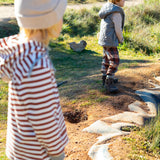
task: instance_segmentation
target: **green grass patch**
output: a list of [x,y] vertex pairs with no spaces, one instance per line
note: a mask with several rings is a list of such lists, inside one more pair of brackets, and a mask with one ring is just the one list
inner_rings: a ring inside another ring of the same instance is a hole
[[8,99],[8,84],[3,82],[4,81],[0,81],[0,120],[4,122],[2,123],[5,123],[7,118],[7,113]]
[[6,139],[6,124],[5,126],[1,125],[0,128],[0,159],[3,160],[10,160],[6,157],[5,153],[5,149]]
[[7,120],[7,114],[8,98],[8,84],[3,82],[4,81],[0,81],[0,159],[3,160],[7,160],[7,157],[5,155],[5,151],[6,135],[6,128],[7,124],[6,126]]
[[159,5],[160,4],[160,0],[144,0],[145,4],[155,4]]
[[146,135],[145,136],[148,141],[150,145],[149,144],[149,149],[153,152],[155,151],[159,153],[160,156],[160,114],[156,116],[157,117],[153,119],[144,129],[142,133],[142,135]]
[[12,35],[17,34],[19,32],[19,28],[15,19],[13,19],[7,22],[3,22],[3,24],[0,24],[0,38],[6,37]]
[[13,5],[14,4],[14,0],[0,0],[0,5]]
[[80,37],[89,35],[93,35],[98,30],[99,26],[100,20],[98,16],[98,12],[100,8],[94,7],[92,9],[88,10],[87,9],[75,10],[74,9],[68,10],[67,11],[64,16],[64,27],[62,33],[64,34],[66,33],[73,37],[74,36],[80,36]]
[[124,29],[124,35],[125,41],[123,45],[122,44],[121,49],[125,50],[126,48],[130,48],[130,49],[135,51],[136,53],[140,51],[142,53],[148,55],[152,55],[160,52],[160,36],[159,32],[160,24],[160,5],[155,5],[157,4],[153,3],[149,5],[148,4],[144,5],[141,5],[130,8],[126,8],[125,11],[127,13],[125,26]]
[[155,160],[160,159],[160,116],[158,115],[157,114],[156,118],[152,119],[146,126],[141,128],[140,131],[138,131],[131,133],[132,134],[128,137],[122,138],[133,147],[132,148],[131,154],[130,152],[128,156],[130,159],[143,160],[148,160],[152,159]]

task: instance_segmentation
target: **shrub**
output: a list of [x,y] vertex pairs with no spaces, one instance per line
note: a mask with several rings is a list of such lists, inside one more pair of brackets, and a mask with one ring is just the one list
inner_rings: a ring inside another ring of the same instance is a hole
[[130,8],[128,8],[125,10],[126,14],[126,21],[124,29],[124,34],[125,42],[124,41],[125,48],[123,45],[119,47],[123,49],[129,48],[132,49],[136,52],[138,52],[139,51],[145,53],[143,54],[151,55],[160,52],[160,37],[159,33],[160,23],[160,6],[153,3],[152,5],[143,5],[137,6]]
[[99,9],[95,7],[94,7],[90,10],[85,9],[77,10],[68,10],[64,16],[64,22],[65,26],[69,26],[67,28],[65,27],[62,32],[64,34],[66,33],[71,35],[72,36],[80,36],[92,35],[98,30],[100,21],[98,15],[98,11]]

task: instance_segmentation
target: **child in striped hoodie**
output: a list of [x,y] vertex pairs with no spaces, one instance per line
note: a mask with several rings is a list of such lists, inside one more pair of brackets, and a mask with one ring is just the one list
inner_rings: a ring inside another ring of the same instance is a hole
[[54,69],[48,55],[48,44],[50,39],[58,37],[62,27],[63,22],[62,21],[64,12],[67,4],[67,0],[15,0],[15,13],[18,24],[20,28],[20,34],[0,39],[0,72],[1,78],[5,81],[9,81],[9,97],[8,108],[6,153],[8,158],[14,160],[64,160],[64,149],[68,142],[68,140],[65,123],[60,104],[59,95],[54,73]]

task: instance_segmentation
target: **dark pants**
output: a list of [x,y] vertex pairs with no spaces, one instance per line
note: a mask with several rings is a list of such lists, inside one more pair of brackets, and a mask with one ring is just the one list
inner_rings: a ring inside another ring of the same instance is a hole
[[117,47],[110,47],[112,48],[103,47],[103,57],[102,61],[101,72],[104,74],[102,75],[107,75],[114,76],[115,73],[118,69],[120,59],[119,58],[119,53]]

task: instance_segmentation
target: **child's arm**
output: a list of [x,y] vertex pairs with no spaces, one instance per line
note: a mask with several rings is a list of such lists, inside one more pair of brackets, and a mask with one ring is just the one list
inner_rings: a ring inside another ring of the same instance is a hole
[[122,32],[122,18],[120,13],[114,13],[112,17],[112,20],[114,24],[116,34],[118,38],[119,42],[119,43],[123,43],[124,40]]
[[7,82],[10,81],[10,68],[9,63],[8,63],[4,60],[8,57],[8,53],[5,49],[8,45],[8,41],[9,37],[4,37],[6,38],[1,38],[0,41],[0,77],[2,80]]

